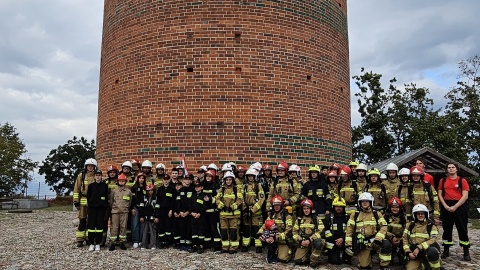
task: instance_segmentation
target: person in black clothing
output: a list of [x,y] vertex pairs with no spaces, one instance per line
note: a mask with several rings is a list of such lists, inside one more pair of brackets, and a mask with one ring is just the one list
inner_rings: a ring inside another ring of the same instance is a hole
[[144,172],[140,172],[137,176],[137,180],[131,189],[132,193],[132,199],[131,222],[131,232],[132,236],[133,248],[138,248],[139,246],[142,234],[140,223],[140,217],[138,213],[139,204],[144,203],[144,197],[146,193],[146,181],[147,177]]
[[203,182],[203,191],[210,199],[211,203],[207,204],[205,215],[204,248],[213,248],[215,252],[220,252],[222,244],[219,229],[219,213],[216,206],[215,201],[216,195],[217,197],[217,192],[220,187],[216,179],[216,171],[212,170],[208,170],[205,174],[205,179]]
[[320,220],[323,220],[327,211],[329,207],[327,204],[326,197],[328,194],[328,187],[325,178],[321,179],[320,176],[320,169],[319,165],[309,166],[309,180],[303,185],[301,193],[305,197],[309,199],[314,203],[314,211],[316,211],[312,214],[316,214]]
[[180,229],[180,225],[181,217],[180,219],[181,199],[182,199],[181,195],[181,191],[183,187],[183,183],[179,181],[177,181],[174,185],[175,189],[175,193],[174,198],[175,198],[173,207],[172,211],[173,215],[172,224],[173,242],[175,246],[176,249],[182,249],[182,245],[180,243],[181,233]]
[[139,213],[142,234],[141,249],[147,248],[152,250],[156,249],[156,225],[159,221],[159,217],[157,212],[155,211],[156,199],[153,182],[146,185],[146,194],[143,198],[143,202],[139,201],[138,209]]
[[195,191],[190,201],[190,215],[192,216],[191,221],[192,243],[193,245],[190,251],[191,253],[196,252],[200,254],[204,252],[204,239],[205,237],[204,232],[206,228],[206,217],[205,212],[207,208],[207,205],[211,204],[211,198],[203,192],[203,181],[200,181],[200,179],[194,179],[194,187]]
[[158,187],[156,195],[156,202],[155,209],[158,213],[158,217],[159,221],[157,224],[157,231],[158,235],[157,242],[157,246],[161,249],[168,248],[171,243],[172,245],[172,221],[173,209],[175,202],[175,196],[176,191],[174,186],[170,185],[170,176],[167,174],[165,174],[162,180],[164,185]]
[[100,251],[100,244],[102,241],[103,225],[103,221],[105,213],[107,208],[108,202],[108,186],[102,179],[102,171],[97,169],[94,174],[95,181],[89,185],[87,190],[88,220],[87,222],[88,226],[88,241],[90,245],[89,251]]
[[346,204],[343,198],[336,197],[332,203],[334,208],[332,213],[327,214],[324,220],[325,229],[324,233],[326,240],[326,248],[328,255],[328,262],[331,264],[339,265],[343,263],[351,265],[352,252],[348,253],[345,248],[345,236],[346,228],[349,217],[345,211]]
[[180,196],[180,202],[178,212],[179,217],[180,237],[180,250],[190,251],[192,242],[191,225],[190,205],[190,201],[194,192],[194,188],[191,184],[194,177],[191,173],[185,176],[183,183],[183,187],[179,190]]

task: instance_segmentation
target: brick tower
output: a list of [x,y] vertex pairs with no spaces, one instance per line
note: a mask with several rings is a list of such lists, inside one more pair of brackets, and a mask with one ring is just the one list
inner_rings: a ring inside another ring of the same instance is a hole
[[313,163],[347,162],[351,157],[349,58],[346,0],[271,0],[225,1],[171,0],[167,1],[105,0],[98,116],[97,155],[101,168],[111,163],[118,164],[130,158],[148,159],[155,163],[164,162],[168,168],[179,163],[182,153],[186,156],[190,169],[213,162],[217,164],[230,161],[248,165],[254,161],[275,162],[282,160],[305,167]]

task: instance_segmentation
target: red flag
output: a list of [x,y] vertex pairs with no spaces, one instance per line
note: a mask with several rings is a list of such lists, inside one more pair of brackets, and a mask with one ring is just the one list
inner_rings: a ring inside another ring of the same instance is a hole
[[184,176],[188,175],[187,165],[185,160],[185,156],[186,155],[182,154],[182,166],[184,170]]

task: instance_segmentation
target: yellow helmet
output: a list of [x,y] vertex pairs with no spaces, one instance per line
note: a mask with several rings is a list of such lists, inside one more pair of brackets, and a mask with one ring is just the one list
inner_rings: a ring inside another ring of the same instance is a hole
[[351,161],[349,164],[349,166],[359,166],[359,162],[355,160],[356,161]]
[[335,197],[335,199],[334,199],[332,204],[333,206],[337,206],[346,207],[346,203],[344,199],[339,197]]
[[315,171],[320,173],[320,171],[321,171],[319,166],[317,165],[312,165],[314,166],[310,166],[308,171],[310,172]]
[[373,168],[369,170],[368,173],[369,177],[371,175],[376,175],[380,176],[381,175],[380,171],[376,168]]

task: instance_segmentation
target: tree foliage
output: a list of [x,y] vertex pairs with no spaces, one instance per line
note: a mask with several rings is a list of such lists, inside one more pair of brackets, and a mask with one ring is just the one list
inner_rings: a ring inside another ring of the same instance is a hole
[[31,172],[37,167],[37,163],[26,157],[27,151],[24,144],[21,140],[18,133],[16,133],[16,129],[8,123],[3,124],[5,125],[0,125],[0,192],[9,194],[13,193],[27,183],[32,180]]
[[74,183],[76,178],[84,168],[84,163],[86,159],[94,157],[96,149],[95,142],[94,140],[89,141],[83,137],[77,140],[77,137],[72,137],[74,138],[63,145],[59,145],[57,149],[52,150],[39,168],[39,172],[41,175],[45,175],[45,181],[47,185],[59,195],[67,195],[73,191]]

